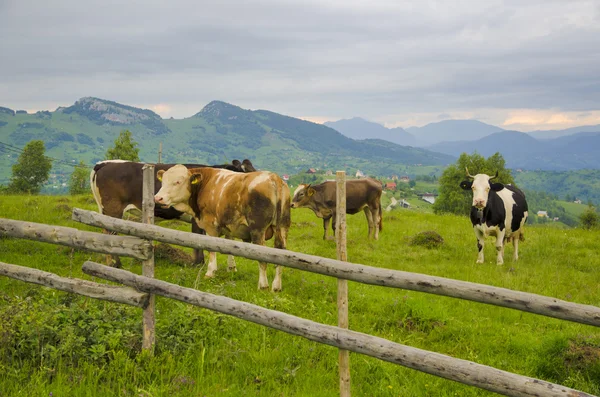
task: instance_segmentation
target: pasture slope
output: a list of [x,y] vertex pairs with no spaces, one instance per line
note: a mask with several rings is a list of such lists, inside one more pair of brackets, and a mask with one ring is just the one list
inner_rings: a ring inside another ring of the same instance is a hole
[[[0,396],[338,396],[337,349],[167,299],[157,298],[157,344],[154,358],[141,353],[141,310],[86,298],[0,277]],[[401,343],[473,361],[600,395],[600,329],[499,307],[408,291],[349,283],[349,328]],[[550,296],[574,302],[600,306],[600,256],[598,252],[599,231],[563,230],[538,226],[526,228],[526,241],[520,245],[520,261],[512,263],[512,248],[507,248],[505,266],[496,266],[493,245],[486,246],[486,264],[476,265],[475,240],[468,217],[442,216],[400,209],[385,214],[380,241],[367,240],[367,225],[363,215],[348,216],[348,259],[352,262],[488,284]],[[185,265],[185,255],[162,250],[162,258],[157,260],[156,278],[216,293],[332,325],[336,323],[336,280],[287,268],[283,274],[283,292],[277,294],[256,290],[257,262],[239,258],[237,274],[227,273],[225,256],[219,255],[220,268],[214,280],[196,279],[200,269]],[[486,396],[495,394],[353,353],[351,357],[352,391],[354,396]],[[103,261],[101,255],[48,244],[0,237],[0,261],[37,268],[62,275],[90,279],[80,271],[85,260]],[[97,230],[70,220],[72,206],[95,210],[92,197],[0,196],[0,217]],[[288,249],[335,259],[334,243],[322,240],[322,223],[308,209],[293,210]],[[441,248],[430,249],[410,244],[410,237],[425,230],[436,230],[446,241]],[[124,258],[124,268],[141,274],[141,262]],[[182,230],[190,229],[187,224],[169,223]]]

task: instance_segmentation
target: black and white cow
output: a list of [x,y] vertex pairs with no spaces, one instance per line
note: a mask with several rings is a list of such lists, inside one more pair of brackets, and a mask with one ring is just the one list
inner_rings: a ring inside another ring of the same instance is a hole
[[479,251],[477,263],[484,263],[484,246],[485,238],[490,235],[496,236],[497,264],[500,265],[504,263],[503,258],[505,242],[512,240],[514,247],[513,260],[518,260],[518,241],[522,237],[523,227],[528,217],[528,206],[523,192],[509,184],[495,183],[489,182],[498,176],[498,171],[494,177],[484,174],[470,175],[466,168],[467,175],[472,181],[467,180],[460,183],[461,188],[465,190],[471,189],[473,193],[473,199],[470,216],[477,240],[477,246]]

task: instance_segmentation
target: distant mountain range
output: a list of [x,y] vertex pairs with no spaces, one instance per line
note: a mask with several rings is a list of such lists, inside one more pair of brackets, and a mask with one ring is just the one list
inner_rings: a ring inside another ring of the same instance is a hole
[[475,120],[448,120],[429,124],[422,127],[410,127],[405,130],[400,128],[389,129],[381,125],[358,118],[324,123],[327,125],[354,139],[378,138],[398,143],[411,144],[436,152],[457,156],[465,152],[470,154],[476,152],[487,157],[497,152],[501,152],[509,168],[552,170],[596,169],[600,167],[600,125],[576,127],[562,130],[538,131],[527,133],[507,130]]
[[88,96],[75,102],[72,106],[59,108],[54,111],[41,111],[33,114],[0,107],[0,184],[7,183],[10,175],[10,167],[19,155],[19,150],[34,138],[45,141],[47,155],[57,160],[52,172],[68,176],[73,170],[67,164],[77,164],[80,160],[89,165],[103,159],[108,147],[112,146],[120,131],[129,129],[139,146],[142,161],[157,162],[159,144],[163,143],[162,162],[188,162],[208,164],[220,164],[236,159],[250,158],[257,168],[282,173],[295,173],[310,168],[344,170],[352,174],[358,169],[369,175],[388,175],[406,173],[409,166],[439,166],[438,170],[455,161],[455,157],[419,148],[402,146],[377,139],[358,141],[349,138],[329,127],[264,110],[251,111],[220,101],[211,102],[195,115],[184,119],[163,119],[154,112]]

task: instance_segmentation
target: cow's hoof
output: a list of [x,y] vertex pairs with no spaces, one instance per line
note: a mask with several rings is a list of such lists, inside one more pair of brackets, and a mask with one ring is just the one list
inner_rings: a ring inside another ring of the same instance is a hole
[[478,264],[482,264],[485,262],[482,260],[477,260],[476,263]]
[[237,272],[237,268],[235,267],[228,267],[228,271],[231,272]]
[[269,288],[269,286],[268,285],[264,286],[259,285],[259,290],[268,290]]
[[500,261],[496,263],[498,264],[496,265],[500,266],[504,265],[503,260],[501,263]]
[[205,274],[204,278],[206,279],[210,279],[214,278],[214,274],[207,274],[209,273]]
[[272,292],[281,292],[282,290],[282,288],[280,287],[278,288],[274,288],[273,287]]

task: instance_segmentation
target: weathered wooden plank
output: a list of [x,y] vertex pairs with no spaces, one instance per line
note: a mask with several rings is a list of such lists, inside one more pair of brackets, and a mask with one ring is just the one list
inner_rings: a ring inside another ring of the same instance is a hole
[[0,275],[26,282],[40,285],[68,292],[82,295],[97,299],[126,304],[143,308],[148,304],[149,294],[139,292],[131,288],[127,287],[106,285],[84,280],[73,278],[65,278],[52,273],[26,267],[0,262]]
[[[336,236],[337,259],[341,261],[347,261],[346,226],[346,176],[344,171],[336,171]],[[349,325],[348,306],[348,280],[339,278],[338,277],[337,289],[338,327],[348,329]],[[348,350],[339,349],[339,371],[340,397],[350,397],[351,393],[350,359]]]
[[83,271],[88,274],[129,285],[147,293],[159,295],[234,316],[238,318],[322,343],[374,357],[386,361],[455,381],[510,396],[565,397],[592,397],[589,394],[545,381],[514,374],[491,367],[437,353],[402,345],[385,339],[333,326],[322,324],[284,313],[228,298],[137,275],[124,270],[112,268],[88,261],[83,264]]
[[[145,164],[142,169],[143,175],[142,220],[142,224],[154,224],[154,194],[155,184],[154,165]],[[148,304],[143,313],[143,333],[142,348],[153,353],[155,342],[155,296],[150,296]],[[150,257],[142,262],[142,275],[150,278],[154,278],[154,257],[152,250]]]
[[50,225],[0,218],[0,235],[5,235],[20,238],[73,247],[101,253],[132,257],[139,259],[145,259],[149,257],[152,248],[151,243],[140,238],[129,236],[118,236],[78,230],[74,228]]
[[163,242],[189,247],[205,249],[281,265],[307,271],[368,284],[411,290],[464,299],[498,306],[505,307],[600,327],[600,307],[574,303],[540,295],[480,284],[408,272],[380,268],[330,259],[230,240],[172,230],[153,225],[142,225],[75,208],[73,212],[73,219],[84,223]]

